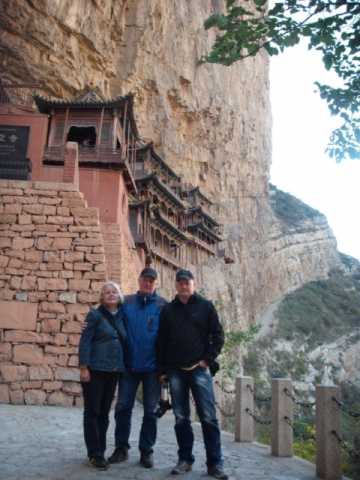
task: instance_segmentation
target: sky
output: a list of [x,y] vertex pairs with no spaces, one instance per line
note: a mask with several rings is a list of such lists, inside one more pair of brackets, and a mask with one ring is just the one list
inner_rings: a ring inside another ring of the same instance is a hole
[[309,52],[305,46],[300,45],[289,49],[281,55],[271,58],[270,77],[270,90],[273,120],[273,147],[271,177],[271,182],[281,189],[293,195],[325,214],[338,242],[338,249],[342,252],[360,259],[360,160],[350,160],[337,163],[324,152],[332,129],[337,126],[338,120],[330,115],[326,104],[316,92],[314,81],[326,82],[334,82],[334,77],[326,71],[317,52]]

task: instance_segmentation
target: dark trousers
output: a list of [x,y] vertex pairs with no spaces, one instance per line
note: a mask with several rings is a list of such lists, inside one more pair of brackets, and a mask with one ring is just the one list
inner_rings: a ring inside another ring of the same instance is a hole
[[179,459],[191,464],[194,462],[193,449],[194,437],[190,419],[190,390],[194,399],[197,413],[200,419],[205,447],[208,467],[222,466],[223,461],[221,448],[220,431],[216,417],[215,400],[211,375],[207,369],[198,367],[192,371],[172,370],[167,373],[170,386],[172,407],[175,417],[175,432],[179,449],[178,452]]
[[156,373],[152,372],[148,373],[137,373],[127,372],[119,379],[119,391],[117,403],[115,409],[115,419],[116,423],[115,432],[115,446],[129,448],[129,439],[131,427],[131,417],[137,390],[141,382],[143,390],[143,403],[144,413],[139,440],[139,450],[148,453],[152,452],[156,440],[157,430],[157,418],[155,413],[159,402],[161,388]]
[[117,383],[120,373],[95,371],[90,372],[91,377],[90,382],[81,383],[83,392],[84,402],[84,414],[83,418],[84,436],[88,457],[100,456],[104,456],[106,448],[106,434],[109,423],[109,413],[114,396]]

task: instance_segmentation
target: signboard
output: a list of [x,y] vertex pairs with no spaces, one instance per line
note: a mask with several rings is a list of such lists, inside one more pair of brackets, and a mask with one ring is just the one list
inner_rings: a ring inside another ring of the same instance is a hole
[[25,161],[26,157],[28,144],[29,134],[29,127],[22,126],[8,125],[0,125],[0,162],[5,161]]

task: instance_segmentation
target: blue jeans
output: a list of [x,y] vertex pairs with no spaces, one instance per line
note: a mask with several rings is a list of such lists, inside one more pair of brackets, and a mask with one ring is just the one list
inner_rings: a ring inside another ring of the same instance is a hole
[[151,453],[156,440],[157,428],[157,418],[155,413],[157,408],[160,397],[160,385],[156,373],[139,373],[127,372],[119,379],[119,390],[117,402],[115,409],[115,419],[116,423],[115,430],[115,443],[116,447],[123,447],[130,448],[129,441],[131,426],[131,417],[137,390],[140,383],[142,383],[143,391],[143,404],[144,412],[139,441],[139,450],[146,453]]
[[213,388],[212,379],[207,369],[199,367],[191,371],[173,370],[166,373],[169,379],[172,405],[175,417],[175,432],[179,449],[178,450],[179,461],[185,461],[191,464],[195,461],[192,453],[194,437],[190,419],[190,390],[194,399],[197,413],[200,419],[205,447],[208,467],[218,466],[222,466],[223,462],[221,448],[220,431],[216,417],[215,398]]

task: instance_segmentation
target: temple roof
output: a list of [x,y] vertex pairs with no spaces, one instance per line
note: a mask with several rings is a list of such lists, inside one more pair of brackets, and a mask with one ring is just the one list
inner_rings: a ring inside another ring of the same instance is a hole
[[213,202],[206,196],[202,193],[199,186],[198,186],[183,192],[189,196],[198,196],[202,198],[208,203],[213,206]]
[[204,210],[201,206],[197,206],[189,209],[185,212],[186,215],[190,215],[194,213],[198,212],[210,222],[215,226],[219,226],[219,223]]
[[187,227],[189,231],[193,231],[200,230],[212,237],[214,240],[218,242],[223,240],[222,238],[210,229],[203,224],[204,223],[199,222],[199,223],[194,224]]
[[184,204],[181,200],[171,189],[171,188],[164,184],[158,177],[155,173],[151,173],[153,174],[146,175],[142,177],[136,179],[136,183],[148,183],[152,181],[162,192],[173,200],[173,202],[177,204],[177,206],[181,207],[181,208],[185,209],[185,205]]
[[131,124],[133,132],[136,137],[139,137],[138,131],[134,116],[133,107],[133,95],[129,94],[125,96],[121,96],[111,99],[105,99],[99,90],[89,90],[71,100],[47,97],[36,95],[33,97],[37,107],[40,112],[49,114],[53,109],[60,108],[73,108],[87,110],[106,108],[119,108],[124,109],[126,102],[128,105],[128,114]]

